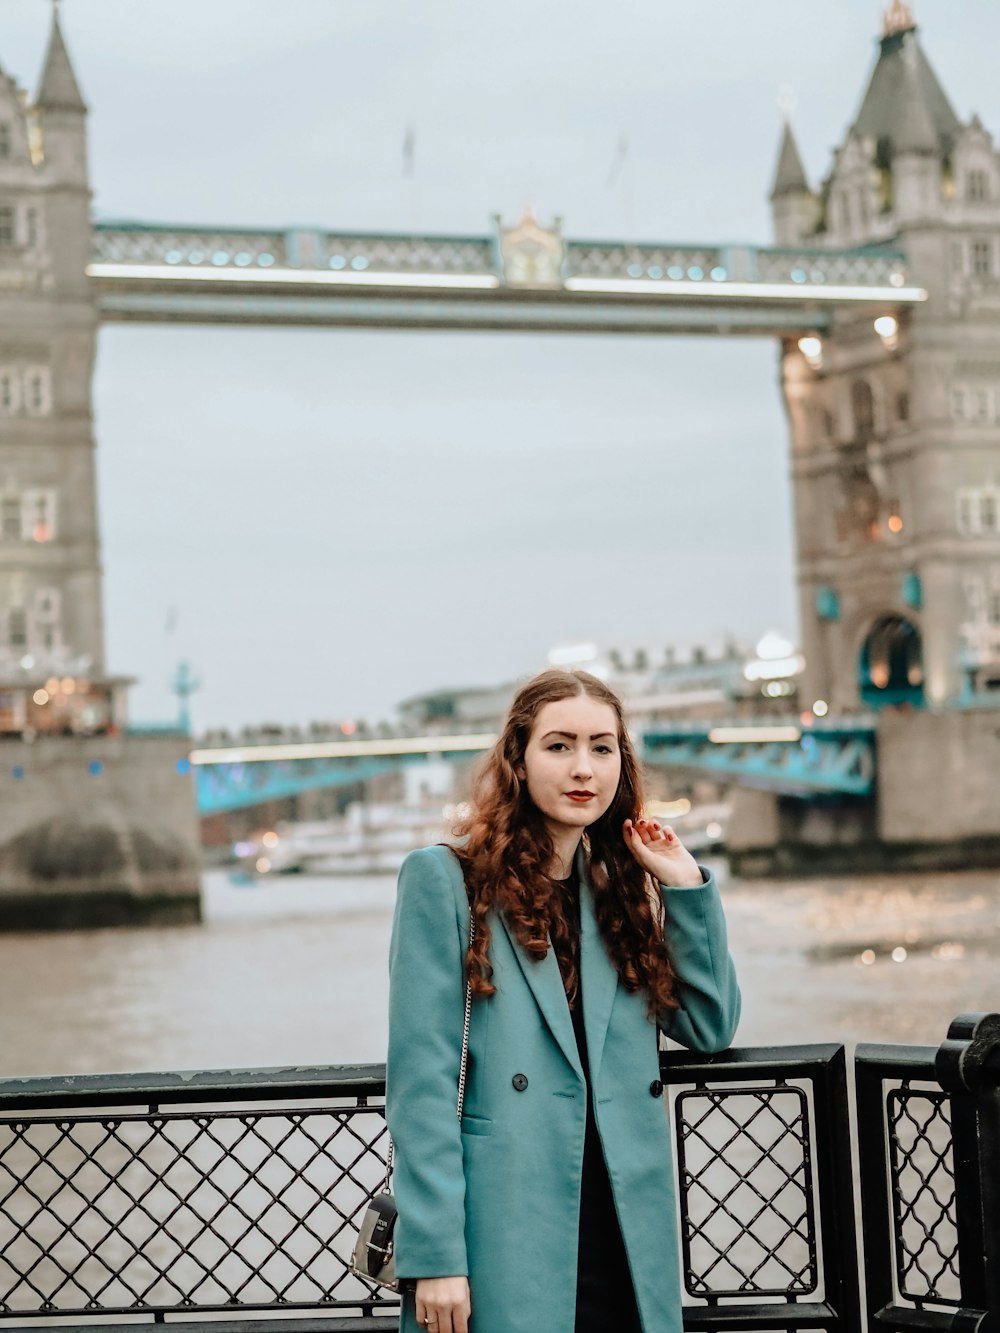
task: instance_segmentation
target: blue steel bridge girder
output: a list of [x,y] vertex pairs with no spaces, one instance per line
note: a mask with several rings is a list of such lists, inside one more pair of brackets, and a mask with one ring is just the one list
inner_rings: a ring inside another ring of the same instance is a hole
[[416,763],[426,762],[429,755],[397,755],[353,759],[282,761],[248,764],[239,763],[201,764],[195,770],[196,805],[199,816],[203,817],[247,808],[293,797],[312,790],[353,786]]
[[539,227],[539,236],[555,247],[549,271],[519,269],[516,248],[501,236],[481,237],[195,227],[103,222],[96,224],[89,275],[105,322],[257,323],[324,326],[651,334],[742,334],[789,337],[826,331],[837,309],[851,308],[877,316],[926,300],[926,292],[908,283],[904,255],[881,248],[842,250],[721,245],[572,241]]
[[[785,728],[795,739],[762,739],[760,724],[734,725],[689,724],[649,731],[639,737],[639,752],[646,763],[713,777],[721,781],[802,797],[838,794],[869,797],[875,790],[875,724],[853,722],[811,729]],[[203,816],[247,808],[317,789],[350,786],[415,763],[438,759],[472,758],[492,744],[493,736],[483,734],[446,740],[403,738],[391,741],[246,747],[238,751],[204,749],[193,752],[198,812]]]
[[[687,726],[648,732],[642,738],[641,753],[645,763],[679,769],[752,788],[801,797],[835,794],[865,797],[873,795],[876,787],[876,756],[874,724],[861,723],[812,729],[789,728],[790,732],[799,731],[797,738],[780,740],[751,740],[755,728],[746,726],[747,740],[739,739],[740,727]],[[725,742],[718,739],[720,730],[728,733]]]

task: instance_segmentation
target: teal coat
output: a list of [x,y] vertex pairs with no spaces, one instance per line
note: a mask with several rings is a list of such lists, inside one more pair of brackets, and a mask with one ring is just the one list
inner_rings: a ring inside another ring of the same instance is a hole
[[[551,947],[543,961],[534,961],[519,946],[498,913],[491,918],[494,997],[473,1000],[465,1108],[460,1126],[456,1112],[464,1011],[463,957],[468,943],[469,909],[459,862],[445,846],[411,852],[402,866],[390,948],[390,1002],[386,1113],[395,1146],[396,1266],[400,1277],[469,1275],[473,1333],[570,1333],[574,1331],[579,1207],[586,1115],[586,1088],[558,963]],[[646,1016],[644,996],[622,987],[599,935],[581,849],[581,965],[584,1021],[597,1121],[645,1333],[682,1333],[681,1295],[673,1173],[665,1099],[650,1091],[659,1076],[657,1028]],[[699,889],[664,888],[668,939],[678,976],[681,1007],[659,1017],[667,1036],[696,1051],[719,1051],[730,1044],[738,1022],[740,1002],[718,890],[711,876]],[[401,1333],[420,1333],[411,1294],[404,1299]]]

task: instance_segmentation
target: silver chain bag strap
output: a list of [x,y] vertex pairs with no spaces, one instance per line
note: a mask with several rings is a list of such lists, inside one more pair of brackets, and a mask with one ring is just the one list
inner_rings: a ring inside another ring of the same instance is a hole
[[[391,1190],[391,1180],[393,1157],[393,1144],[390,1136],[386,1162],[386,1172],[381,1192],[370,1200],[360,1227],[357,1241],[349,1265],[351,1272],[367,1282],[399,1292],[408,1280],[395,1278],[394,1234],[397,1217],[396,1205]],[[472,995],[470,980],[466,987],[462,1047],[457,1097],[457,1116],[461,1119],[465,1096]],[[470,918],[469,941],[470,948],[475,937],[475,922]]]

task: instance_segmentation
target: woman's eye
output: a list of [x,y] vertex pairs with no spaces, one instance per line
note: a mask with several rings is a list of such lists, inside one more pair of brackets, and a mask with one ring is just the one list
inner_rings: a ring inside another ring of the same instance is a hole
[[548,747],[549,750],[561,750],[566,748],[564,742],[553,742]]
[[613,751],[609,745],[601,745],[596,747],[598,753],[606,755],[610,755]]

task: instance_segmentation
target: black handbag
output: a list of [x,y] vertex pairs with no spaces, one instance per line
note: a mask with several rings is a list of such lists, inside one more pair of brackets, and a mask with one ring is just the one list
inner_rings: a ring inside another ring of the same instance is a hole
[[[397,1217],[396,1203],[390,1188],[393,1156],[393,1145],[390,1137],[386,1163],[386,1173],[382,1191],[371,1198],[363,1217],[349,1267],[353,1274],[367,1282],[398,1292],[412,1283],[412,1279],[397,1279],[395,1272],[394,1245],[394,1233]],[[466,989],[462,1047],[457,1100],[457,1116],[461,1119],[464,1101],[467,1066],[472,994],[470,981]],[[469,942],[471,946],[475,936],[475,922],[470,920]]]

